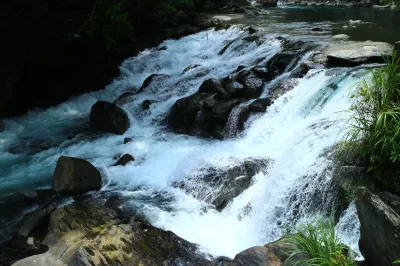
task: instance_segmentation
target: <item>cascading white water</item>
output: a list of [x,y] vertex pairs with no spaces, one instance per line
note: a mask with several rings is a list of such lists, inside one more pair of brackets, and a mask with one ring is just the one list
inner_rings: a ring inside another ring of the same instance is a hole
[[[255,245],[261,245],[280,237],[288,226],[320,209],[331,208],[331,199],[329,193],[330,171],[330,160],[323,154],[330,150],[340,139],[341,121],[346,118],[336,113],[349,107],[348,89],[359,80],[348,74],[349,70],[341,69],[334,71],[322,70],[311,72],[291,91],[278,99],[265,114],[254,116],[247,122],[245,131],[240,138],[222,141],[204,139],[169,133],[160,123],[176,100],[196,92],[203,80],[213,77],[222,77],[230,73],[240,65],[252,66],[255,62],[268,59],[280,50],[280,42],[274,38],[266,36],[261,44],[240,39],[245,33],[235,27],[228,30],[203,32],[175,41],[167,41],[162,44],[166,49],[146,50],[137,57],[126,60],[121,67],[122,76],[103,91],[82,95],[49,110],[33,112],[21,118],[5,121],[7,131],[0,134],[1,166],[16,164],[0,173],[2,191],[48,184],[57,159],[61,155],[85,158],[100,168],[106,180],[103,191],[117,191],[131,199],[129,206],[139,210],[155,225],[172,231],[187,240],[200,244],[202,250],[216,256],[223,255],[231,257],[242,250]],[[253,179],[253,185],[229,204],[222,212],[218,212],[208,204],[172,186],[173,181],[182,181],[200,167],[207,164],[220,168],[230,166],[245,158],[266,158],[273,161],[266,174],[258,173]],[[154,73],[171,75],[162,83],[154,84],[136,96],[133,102],[123,106],[131,118],[131,127],[123,137],[108,134],[95,136],[82,133],[89,122],[88,114],[92,105],[98,100],[114,100],[125,91],[139,89],[145,78]],[[114,156],[121,153],[130,153],[136,158],[135,162],[124,167],[113,167]],[[155,101],[147,112],[141,111],[141,103],[145,100]],[[46,143],[47,149],[43,151],[32,150],[32,144]],[[345,232],[351,240],[357,234],[357,225]],[[237,39],[220,57],[219,52],[229,41]],[[201,65],[183,74],[183,69],[194,64]],[[121,144],[124,137],[131,137],[134,141],[125,145]],[[18,153],[23,145],[28,153]],[[330,83],[337,83],[337,90],[330,87]],[[72,131],[79,133],[66,140]],[[20,146],[14,147],[18,139]]]

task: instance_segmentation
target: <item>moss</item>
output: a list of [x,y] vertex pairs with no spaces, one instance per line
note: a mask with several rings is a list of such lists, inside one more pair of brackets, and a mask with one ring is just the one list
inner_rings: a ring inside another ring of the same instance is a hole
[[84,249],[90,256],[95,256],[95,254],[93,250],[89,247],[85,246]]

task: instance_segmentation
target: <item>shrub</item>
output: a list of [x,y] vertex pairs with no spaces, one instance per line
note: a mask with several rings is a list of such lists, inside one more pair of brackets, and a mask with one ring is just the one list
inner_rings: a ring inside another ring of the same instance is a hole
[[[318,266],[350,266],[354,265],[352,259],[354,253],[345,245],[339,239],[335,230],[334,216],[332,213],[328,220],[326,220],[321,218],[317,220],[315,224],[308,223],[299,225],[296,229],[295,233],[284,240],[295,245],[295,248],[291,255],[287,261],[294,261],[289,264],[293,266],[297,265]],[[307,259],[290,259],[297,255],[302,255],[301,258],[306,257]]]
[[[354,100],[350,108],[351,116],[349,123],[350,127],[342,142],[342,151],[354,152],[369,160],[369,171],[373,171],[375,176],[382,178],[382,170],[389,168],[397,168],[397,165],[400,161],[400,93],[399,86],[400,82],[399,65],[399,59],[395,54],[391,60],[386,59],[387,65],[379,69],[375,70],[371,73],[371,78],[364,80],[356,91],[351,96]],[[389,182],[391,186],[395,187],[399,180],[397,176],[393,177],[386,177],[384,181]]]

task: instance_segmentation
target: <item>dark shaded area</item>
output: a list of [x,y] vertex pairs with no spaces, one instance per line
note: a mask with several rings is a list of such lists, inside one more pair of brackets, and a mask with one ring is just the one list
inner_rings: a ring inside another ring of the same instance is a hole
[[82,0],[60,1],[38,0],[29,1],[19,0],[5,0],[0,5],[0,29],[3,36],[1,54],[2,61],[0,75],[0,116],[8,116],[19,115],[35,107],[46,107],[66,100],[71,96],[95,90],[103,89],[119,72],[118,67],[123,59],[136,54],[140,49],[155,45],[164,39],[163,31],[168,27],[175,26],[183,20],[190,19],[190,11],[202,11],[209,10],[213,4],[226,1],[172,0],[148,0],[144,1],[136,0]]

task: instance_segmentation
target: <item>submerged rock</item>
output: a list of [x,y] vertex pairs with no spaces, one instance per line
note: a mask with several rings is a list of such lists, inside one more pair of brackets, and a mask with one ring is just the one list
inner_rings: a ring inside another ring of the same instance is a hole
[[133,156],[129,154],[126,154],[122,156],[114,165],[115,166],[125,166],[130,162],[135,161],[134,157]]
[[50,216],[48,229],[49,233],[60,233],[67,232],[71,230],[80,229],[78,230],[96,228],[102,226],[107,226],[114,225],[120,223],[117,213],[113,210],[104,206],[92,204],[74,203],[55,210]]
[[127,138],[124,139],[124,144],[126,144],[130,142],[132,142],[132,138],[127,137]]
[[105,101],[97,101],[93,106],[90,113],[90,120],[91,124],[94,129],[102,131],[121,135],[125,133],[130,126],[130,122],[127,113],[122,109],[116,105]]
[[362,188],[357,191],[357,201],[356,199],[357,212],[361,225],[360,229],[361,235],[359,242],[360,251],[369,265],[391,266],[394,261],[400,258],[400,214],[388,205],[380,198],[376,195],[372,194],[369,190]]
[[53,177],[53,188],[56,193],[71,196],[82,194],[92,190],[99,190],[102,185],[102,180],[100,172],[93,165],[86,161],[82,159],[62,156],[58,160],[56,168]]
[[195,171],[196,175],[187,177],[184,181],[174,183],[174,186],[182,189],[196,198],[203,200],[216,206],[219,211],[225,208],[231,200],[239,195],[248,188],[251,184],[253,176],[254,176],[261,171],[266,171],[271,160],[265,159],[260,159],[250,158],[240,162],[236,162],[236,165],[225,168],[217,168],[213,166],[205,166]]
[[141,87],[139,90],[139,92],[141,92],[145,91],[148,87],[152,85],[152,83],[162,83],[171,76],[163,74],[153,74],[146,78]]
[[334,66],[339,66],[350,67],[359,65],[367,63],[384,63],[384,57],[391,57],[393,52],[393,48],[390,44],[381,42],[377,42],[365,41],[367,42],[355,43],[332,47],[327,49],[325,53],[328,59],[328,63]]
[[135,99],[136,93],[132,92],[125,92],[112,103],[118,105],[124,105],[133,102]]

